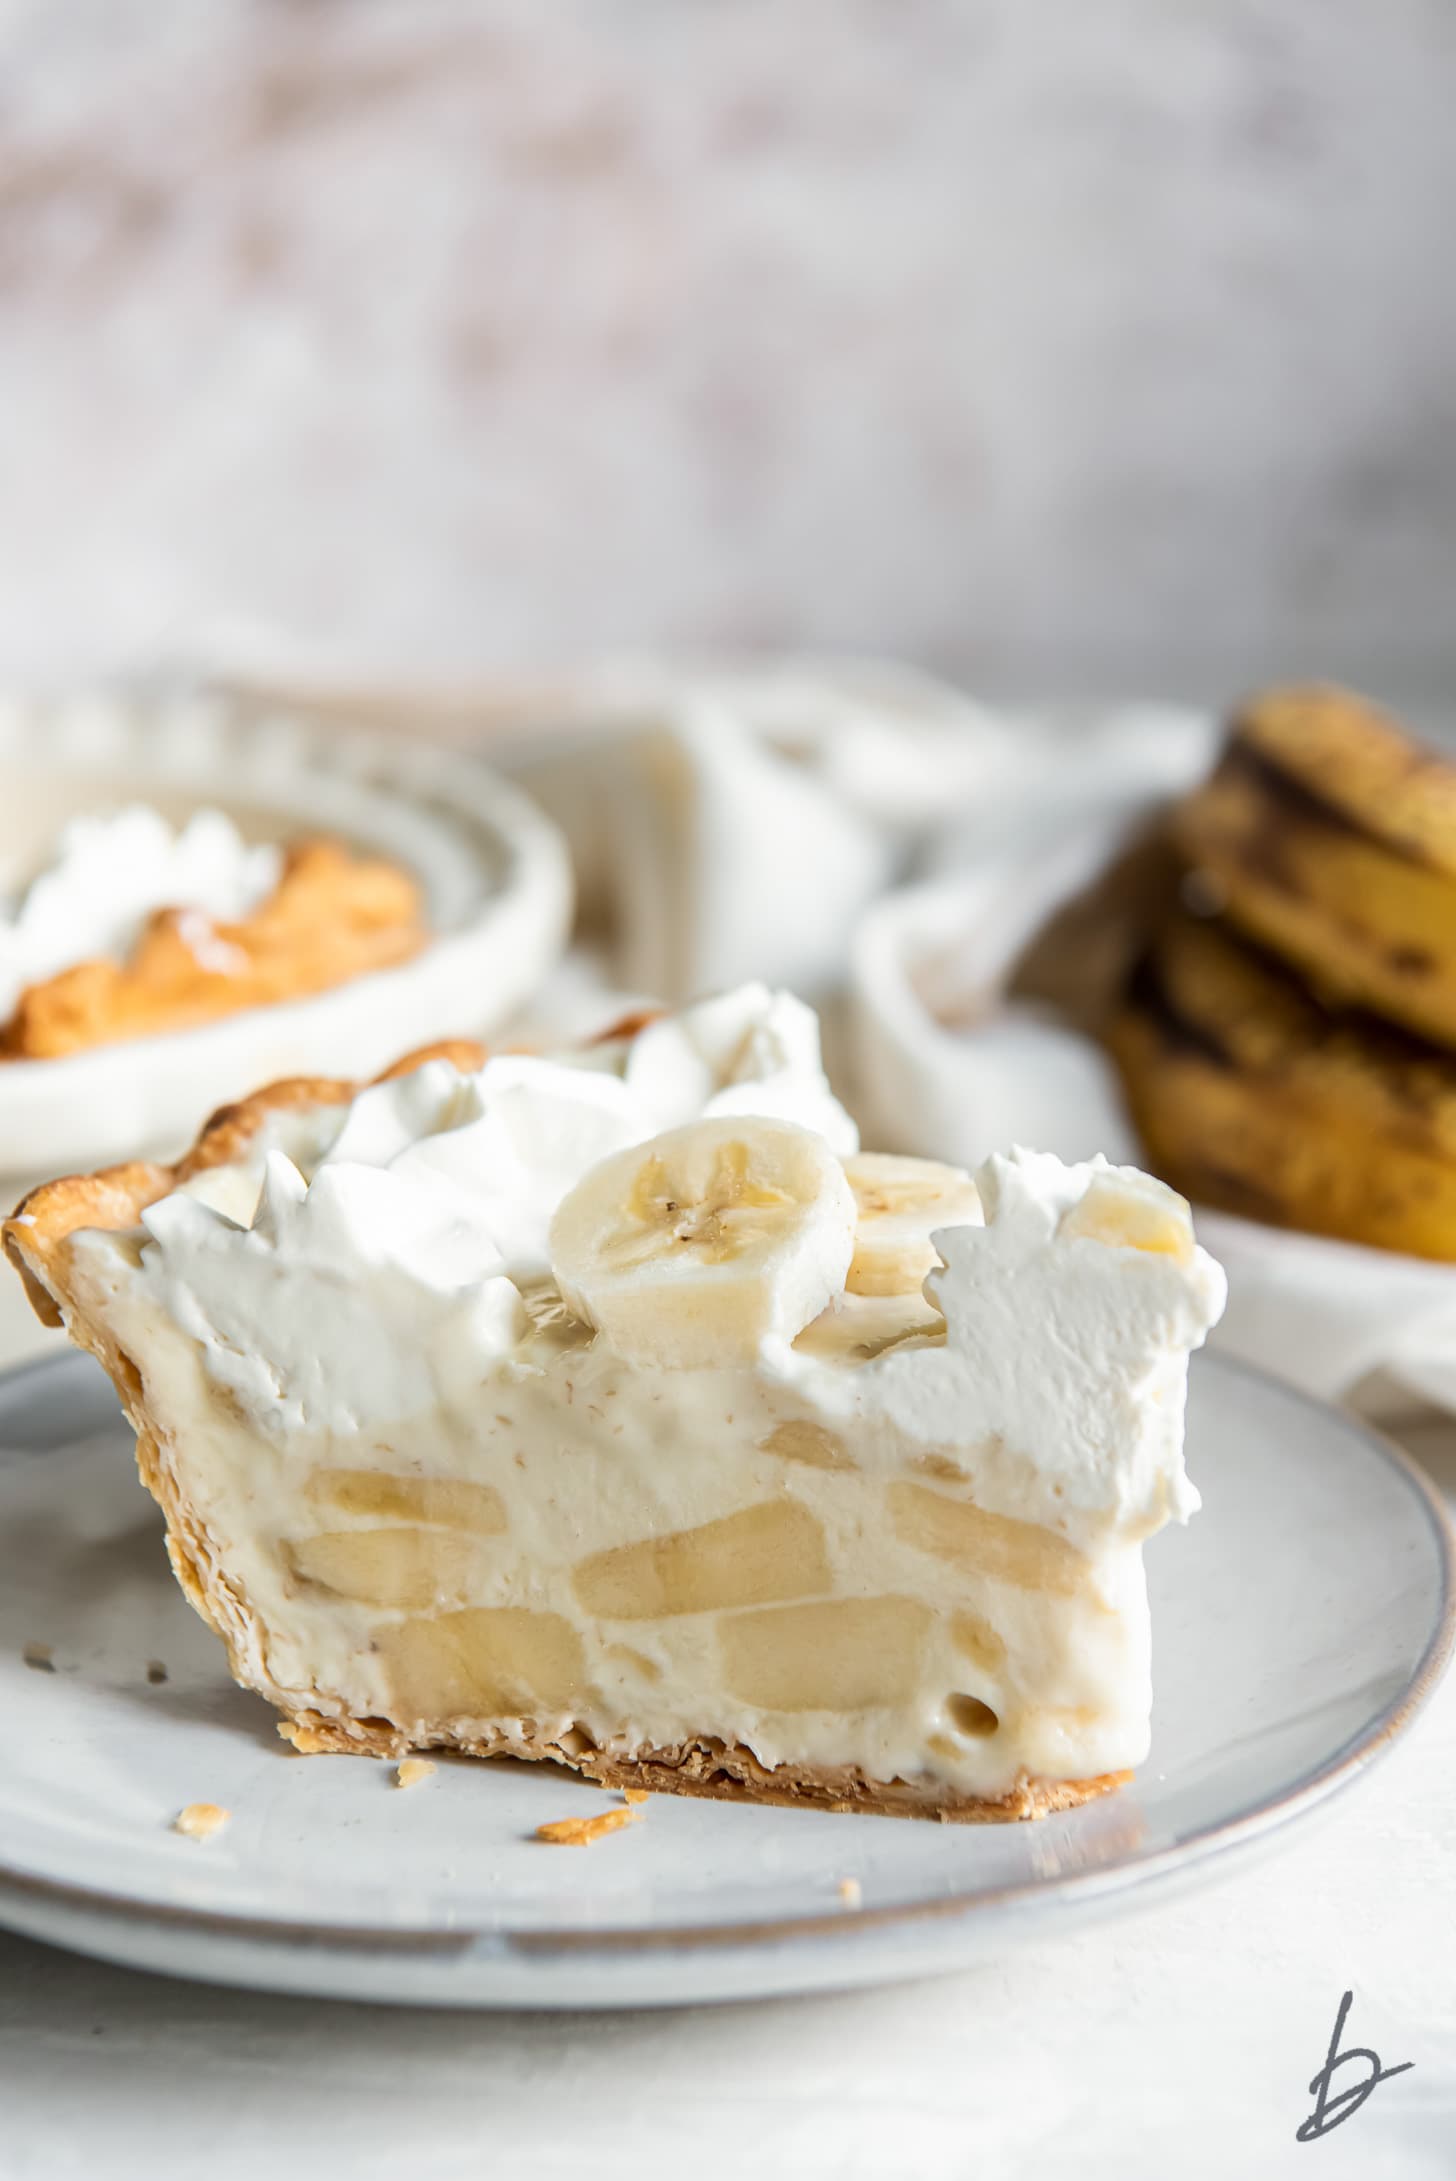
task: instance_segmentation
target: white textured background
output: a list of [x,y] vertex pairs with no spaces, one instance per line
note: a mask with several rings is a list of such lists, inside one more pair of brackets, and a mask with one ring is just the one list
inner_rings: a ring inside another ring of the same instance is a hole
[[1003,689],[1223,691],[1270,670],[1340,670],[1396,694],[1456,680],[1456,7],[1439,0],[829,0],[512,0],[266,4],[260,0],[0,0],[0,671],[47,679],[160,659],[455,674],[616,642],[843,644],[897,649]]

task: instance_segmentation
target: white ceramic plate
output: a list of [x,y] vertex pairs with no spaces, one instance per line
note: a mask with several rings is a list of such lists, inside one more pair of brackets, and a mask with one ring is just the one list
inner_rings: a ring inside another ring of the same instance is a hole
[[[976,1828],[653,1798],[641,1823],[584,1851],[543,1847],[529,1837],[541,1820],[604,1809],[613,1798],[551,1768],[450,1762],[424,1787],[397,1792],[392,1767],[360,1759],[298,1759],[284,1750],[267,1707],[229,1683],[218,1647],[175,1590],[109,1389],[88,1362],[66,1357],[0,1379],[0,1920],[35,1936],[151,1969],[288,1991],[426,2004],[620,2007],[807,1991],[941,1971],[1224,1871],[1261,1846],[1299,1843],[1296,1821],[1351,1784],[1413,1718],[1447,1661],[1453,1632],[1452,1541],[1433,1493],[1407,1459],[1352,1422],[1218,1358],[1195,1362],[1188,1451],[1206,1506],[1187,1531],[1158,1538],[1151,1551],[1157,1697],[1153,1755],[1132,1789],[1042,1824]],[[169,1830],[177,1809],[197,1799],[229,1807],[230,1828],[204,1845]],[[53,1671],[23,1664],[26,1642],[52,1645]],[[843,1879],[859,1881],[861,1906],[840,1899]]]

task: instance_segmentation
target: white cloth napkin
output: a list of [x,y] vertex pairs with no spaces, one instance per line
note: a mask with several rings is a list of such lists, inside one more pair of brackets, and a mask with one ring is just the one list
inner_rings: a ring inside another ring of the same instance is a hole
[[788,660],[771,668],[683,668],[645,657],[604,663],[560,682],[527,731],[491,741],[491,758],[525,784],[568,834],[587,920],[619,985],[676,1002],[755,977],[819,1000],[842,982],[852,928],[861,912],[898,876],[944,811],[963,808],[1013,761],[1004,724],[948,686],[903,668],[875,662]]

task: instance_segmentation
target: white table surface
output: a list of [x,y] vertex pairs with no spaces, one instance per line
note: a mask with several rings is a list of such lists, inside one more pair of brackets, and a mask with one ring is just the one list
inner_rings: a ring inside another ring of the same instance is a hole
[[[0,1934],[0,2177],[154,2178],[160,2165],[222,2181],[282,2181],[320,2168],[355,2181],[582,2175],[600,2181],[684,2168],[695,2181],[730,2175],[887,2181],[993,2175],[1207,2181],[1311,2175],[1445,2181],[1456,2172],[1456,1678],[1392,1756],[1265,1862],[1207,1891],[952,1979],[836,1997],[613,2016],[469,2015],[279,1999],[133,1974]],[[1343,2043],[1372,2046],[1386,2067],[1413,2062],[1334,2132],[1303,2146],[1295,2141],[1346,1988],[1356,1996]],[[1456,1501],[1456,1428],[1429,1425],[1410,1440]]]

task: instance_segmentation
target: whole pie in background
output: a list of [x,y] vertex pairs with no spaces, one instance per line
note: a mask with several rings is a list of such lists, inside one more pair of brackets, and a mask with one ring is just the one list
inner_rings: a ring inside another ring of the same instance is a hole
[[230,820],[215,809],[199,811],[176,831],[155,810],[138,806],[73,820],[61,835],[52,861],[0,914],[0,1060],[51,1060],[137,1037],[194,1027],[238,1012],[311,994],[409,959],[428,939],[421,891],[414,877],[389,860],[359,854],[327,836],[302,837],[285,845],[247,845]]

